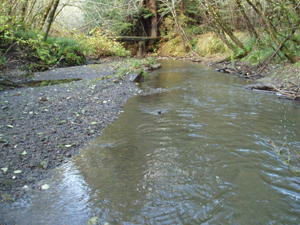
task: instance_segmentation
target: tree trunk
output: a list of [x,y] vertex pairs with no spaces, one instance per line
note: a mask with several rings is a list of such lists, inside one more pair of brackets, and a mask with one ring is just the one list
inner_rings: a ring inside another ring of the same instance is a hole
[[226,37],[226,35],[225,35],[223,30],[221,30],[216,27],[214,27],[214,30],[215,32],[219,37],[227,46],[228,48],[234,52],[236,51],[235,47],[231,44],[233,43],[230,43]]
[[239,8],[241,13],[246,21],[247,26],[250,31],[251,32],[249,32],[251,36],[253,36],[257,39],[259,39],[258,33],[257,33],[250,20],[245,11],[245,9],[241,3],[241,0],[236,0],[236,2]]
[[25,0],[23,3],[21,11],[21,22],[24,22],[27,9],[28,1],[29,0]]
[[156,0],[150,0],[149,4],[150,12],[154,15],[151,18],[151,27],[150,36],[153,37],[157,37],[158,35],[158,27],[157,25],[158,21],[157,4]]
[[47,21],[46,26],[44,31],[45,33],[44,37],[44,41],[46,41],[47,40],[48,34],[50,30],[54,17],[56,10],[59,4],[60,0],[55,0],[53,6],[49,15],[49,17]]
[[235,44],[246,52],[246,48],[244,46],[233,33],[228,26],[224,23],[215,7],[213,5],[207,4],[206,3],[206,7],[209,12],[213,15],[214,20],[218,23],[220,27],[224,32],[228,34],[228,35]]
[[50,11],[53,5],[54,1],[55,0],[51,0],[51,1],[47,7],[46,6],[41,22],[40,27],[42,30],[46,21]]
[[33,10],[37,1],[38,0],[34,0],[30,6],[30,9],[29,9],[26,17],[24,21],[26,22],[24,23],[28,23],[29,20],[30,22],[32,11],[33,13]]
[[184,0],[181,0],[180,9],[181,13],[184,14],[185,2]]

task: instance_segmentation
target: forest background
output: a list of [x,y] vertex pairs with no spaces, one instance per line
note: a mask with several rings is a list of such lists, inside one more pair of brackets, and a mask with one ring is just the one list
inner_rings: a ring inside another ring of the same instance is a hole
[[[84,0],[0,0],[0,69],[4,70],[13,65],[17,61],[22,64],[22,69],[31,72],[49,69],[58,66],[82,65],[86,63],[86,56],[93,58],[108,56],[126,57],[136,55],[138,51],[138,43],[133,42],[119,43],[115,37],[122,36],[141,36],[160,37],[159,41],[148,41],[144,43],[146,52],[156,56],[190,57],[208,61],[212,59],[219,62],[231,61],[232,68],[236,70],[236,61],[240,60],[245,65],[258,68],[256,73],[261,73],[269,63],[291,64],[299,69],[300,47],[300,33],[298,29],[300,24],[300,0]],[[299,86],[299,81],[292,81]]]

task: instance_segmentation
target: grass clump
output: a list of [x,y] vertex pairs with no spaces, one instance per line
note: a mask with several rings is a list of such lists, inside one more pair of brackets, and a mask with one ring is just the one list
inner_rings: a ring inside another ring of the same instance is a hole
[[219,54],[229,53],[230,52],[228,48],[222,41],[218,36],[213,33],[210,32],[205,34],[197,36],[197,40],[196,44],[195,49],[198,54],[203,57],[210,55]]
[[185,48],[183,44],[180,36],[175,36],[177,37],[171,38],[165,42],[161,43],[159,48],[158,53],[160,56],[170,56],[179,57],[183,56],[188,53]]

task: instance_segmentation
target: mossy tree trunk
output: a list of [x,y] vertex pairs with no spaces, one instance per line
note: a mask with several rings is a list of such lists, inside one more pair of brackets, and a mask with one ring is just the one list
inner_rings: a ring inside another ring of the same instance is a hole
[[44,41],[46,41],[47,40],[50,29],[53,22],[54,16],[57,8],[59,4],[60,0],[54,0],[54,3],[50,12],[49,15],[48,19],[45,26],[44,33]]
[[246,22],[247,27],[249,30],[250,35],[256,37],[254,38],[259,39],[259,36],[257,32],[251,22],[249,18],[246,13],[244,6],[242,4],[241,0],[235,0],[240,11]]
[[44,26],[44,24],[45,24],[48,17],[50,11],[53,5],[54,1],[55,0],[51,0],[48,5],[45,9],[45,10],[42,17],[41,22],[39,26],[42,30]]
[[24,22],[26,15],[27,8],[29,0],[28,2],[28,0],[24,0],[21,11],[21,22]]
[[151,29],[150,36],[153,37],[158,37],[158,20],[157,5],[157,1],[155,0],[150,0],[149,3],[149,7],[150,11],[153,15],[151,17]]
[[205,5],[207,10],[213,17],[215,21],[218,25],[218,27],[224,31],[230,38],[239,48],[243,49],[246,54],[246,49],[241,41],[235,36],[231,30],[231,28],[226,25],[228,24],[224,23],[224,22],[219,14],[218,9],[211,4],[210,5],[209,0],[208,2],[207,0]]

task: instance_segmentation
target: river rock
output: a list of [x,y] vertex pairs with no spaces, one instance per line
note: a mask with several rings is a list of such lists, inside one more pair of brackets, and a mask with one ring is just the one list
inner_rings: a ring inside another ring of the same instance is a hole
[[161,63],[157,63],[155,64],[154,64],[150,66],[145,66],[144,65],[143,70],[153,70],[161,68]]
[[142,77],[143,73],[143,70],[141,69],[137,71],[128,75],[128,80],[134,82],[138,82],[142,80],[143,76]]

